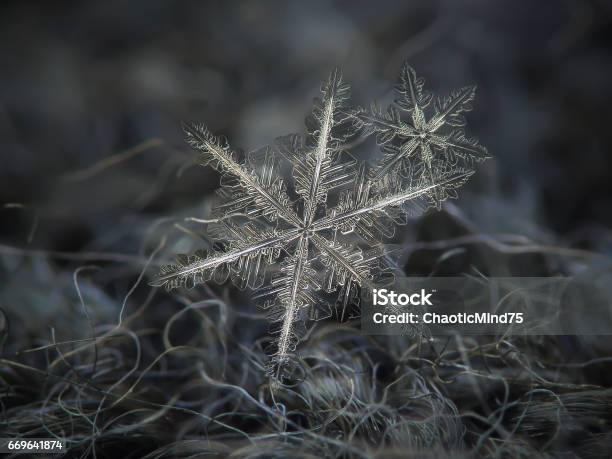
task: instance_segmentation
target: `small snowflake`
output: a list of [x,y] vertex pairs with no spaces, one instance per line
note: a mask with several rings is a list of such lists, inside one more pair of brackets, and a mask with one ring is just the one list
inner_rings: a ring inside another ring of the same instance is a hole
[[[384,154],[379,165],[373,174],[373,180],[381,178],[391,170],[402,171],[407,167],[411,167],[410,174],[421,176],[430,183],[435,183],[437,170],[456,165],[459,159],[468,167],[489,158],[486,148],[478,144],[476,139],[466,137],[463,128],[466,124],[464,113],[472,110],[471,104],[475,95],[476,86],[467,86],[451,92],[450,96],[436,97],[424,90],[425,79],[417,77],[415,71],[408,65],[404,63],[399,82],[395,88],[397,97],[385,113],[375,103],[369,110],[357,109],[354,114],[365,131],[377,134],[377,140]],[[444,196],[435,190],[431,197],[435,206],[439,209]],[[402,118],[402,111],[409,115],[407,123]],[[432,112],[430,117],[426,118],[426,112]],[[434,110],[428,110],[432,104]]]
[[[216,137],[201,125],[185,125],[188,141],[201,155],[202,163],[210,165],[222,174],[219,202],[212,217],[218,222],[210,227],[209,236],[223,243],[207,253],[178,256],[175,263],[164,267],[153,285],[171,288],[214,280],[223,283],[229,276],[238,287],[256,289],[268,298],[264,305],[270,312],[271,321],[278,324],[278,338],[273,360],[281,364],[289,358],[297,342],[296,324],[330,315],[333,307],[323,297],[325,293],[338,293],[339,303],[344,308],[356,295],[356,288],[371,289],[387,270],[381,258],[382,238],[392,235],[394,227],[406,223],[406,213],[417,203],[437,206],[446,198],[456,196],[455,190],[466,182],[473,170],[452,160],[452,155],[481,160],[486,156],[485,150],[455,132],[440,134],[442,126],[462,126],[461,112],[466,111],[474,89],[461,90],[436,103],[437,112],[427,123],[422,112],[432,98],[422,92],[422,81],[416,79],[412,70],[405,66],[399,91],[403,98],[395,104],[412,114],[412,125],[402,122],[395,107],[384,114],[377,110],[355,110],[348,107],[349,87],[343,80],[339,70],[334,70],[321,89],[322,97],[315,100],[312,114],[307,119],[306,135],[292,135],[277,139],[274,145],[242,157],[222,138]],[[350,138],[377,131],[379,142],[385,146],[386,153],[378,164],[370,169],[345,156],[345,146]],[[409,166],[409,161],[418,149],[426,171]],[[281,178],[281,164],[291,165],[294,179],[287,182]],[[437,149],[445,152],[445,158],[434,160]],[[271,276],[266,276],[266,267],[278,268]],[[336,189],[343,190],[332,200],[329,194]],[[392,148],[394,137],[402,142]]]

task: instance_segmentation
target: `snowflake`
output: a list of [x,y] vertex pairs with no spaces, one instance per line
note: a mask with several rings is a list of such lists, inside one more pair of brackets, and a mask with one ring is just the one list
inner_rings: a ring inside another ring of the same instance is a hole
[[[357,298],[359,289],[369,290],[390,271],[382,256],[382,238],[392,236],[395,226],[406,223],[406,217],[411,208],[437,206],[446,198],[456,196],[455,190],[466,182],[473,170],[450,159],[451,155],[480,159],[486,157],[484,149],[455,132],[439,134],[442,127],[462,125],[461,114],[473,96],[473,89],[461,90],[436,103],[437,112],[429,122],[424,121],[423,111],[432,97],[422,92],[422,83],[409,67],[404,67],[399,92],[403,99],[397,102],[398,107],[412,114],[413,125],[402,122],[395,107],[384,114],[377,109],[352,109],[348,106],[349,86],[343,82],[340,70],[334,70],[322,86],[320,99],[315,99],[312,114],[306,120],[307,134],[282,137],[270,146],[244,156],[230,148],[226,140],[215,136],[202,125],[184,125],[189,144],[201,153],[202,164],[208,164],[221,173],[220,202],[212,213],[216,223],[209,227],[209,237],[222,242],[206,253],[178,256],[176,262],[163,268],[153,285],[171,288],[214,280],[223,283],[229,276],[239,288],[252,288],[268,299],[262,305],[269,310],[271,321],[279,326],[273,361],[281,365],[290,358],[300,334],[295,330],[307,319],[319,319],[332,314],[332,304],[324,297],[336,292],[342,309]],[[351,138],[376,132],[385,152],[377,165],[370,168],[347,156],[346,146]],[[283,181],[281,168],[283,164],[291,166],[294,180]],[[409,160],[418,149],[425,168],[411,165]],[[435,149],[445,151],[444,159],[436,159]]]
[[[466,137],[462,128],[467,124],[463,113],[471,110],[476,88],[470,85],[451,92],[450,96],[434,98],[431,93],[424,90],[424,79],[416,77],[415,70],[405,63],[401,71],[400,80],[395,89],[397,97],[385,113],[375,103],[369,110],[359,109],[354,112],[364,131],[377,134],[377,141],[383,152],[383,156],[373,176],[374,181],[379,179],[395,168],[400,174],[405,174],[405,169],[409,167],[408,175],[413,174],[422,177],[425,182],[435,183],[437,171],[457,165],[459,158],[468,167],[489,158],[487,150],[474,139]],[[434,189],[431,198],[434,204],[438,209],[446,196]],[[427,120],[426,113],[433,99],[433,114]],[[401,112],[407,112],[410,116],[409,122],[403,122]]]

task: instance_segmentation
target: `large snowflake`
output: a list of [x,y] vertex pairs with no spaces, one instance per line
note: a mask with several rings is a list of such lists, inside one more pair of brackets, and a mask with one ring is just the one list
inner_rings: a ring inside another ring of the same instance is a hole
[[[278,139],[273,145],[244,156],[231,149],[226,140],[215,136],[202,125],[185,125],[189,143],[201,153],[201,159],[222,174],[219,202],[212,217],[218,222],[209,227],[209,236],[220,243],[206,253],[178,256],[175,263],[164,267],[154,284],[171,288],[214,280],[223,283],[229,276],[239,288],[252,288],[267,297],[264,305],[270,312],[271,320],[279,325],[273,359],[281,364],[289,358],[298,340],[297,324],[331,315],[332,305],[327,298],[331,293],[338,293],[338,304],[345,308],[359,289],[371,289],[389,269],[382,260],[382,239],[393,234],[394,227],[406,223],[406,215],[415,207],[439,206],[446,198],[456,196],[455,190],[463,184],[473,172],[470,159],[483,159],[487,152],[456,129],[446,133],[444,128],[462,126],[462,115],[473,96],[473,88],[463,89],[436,101],[436,111],[430,121],[425,121],[424,111],[431,99],[410,67],[405,65],[398,88],[399,100],[385,113],[374,107],[369,110],[348,107],[349,87],[336,69],[321,87],[322,98],[315,99],[312,114],[306,119],[306,135],[291,135]],[[359,164],[345,152],[350,139],[375,132],[385,154],[373,167]],[[283,180],[282,165],[291,165],[293,180]],[[412,115],[412,124],[402,122],[398,110],[405,110]],[[468,159],[459,163],[455,156]],[[420,160],[413,161],[418,150]]]

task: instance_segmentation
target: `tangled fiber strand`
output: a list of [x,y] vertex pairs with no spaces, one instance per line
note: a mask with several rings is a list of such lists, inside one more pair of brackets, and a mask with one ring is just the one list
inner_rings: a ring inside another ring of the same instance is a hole
[[[321,320],[307,331],[284,381],[275,380],[267,375],[269,335],[265,315],[226,286],[168,294],[146,287],[147,269],[158,265],[164,244],[133,257],[121,258],[120,267],[131,261],[137,268],[128,282],[114,274],[118,264],[82,265],[71,269],[54,264],[40,252],[3,254],[1,273],[12,281],[2,289],[3,322],[0,367],[0,428],[6,438],[53,437],[65,439],[70,447],[69,457],[134,457],[161,458],[190,457],[277,458],[514,457],[554,457],[569,451],[582,457],[607,457],[610,450],[611,415],[609,342],[604,337],[534,336],[457,336],[425,342],[408,336],[363,336],[352,318],[342,323]],[[513,256],[547,260],[540,275],[581,275],[594,285],[608,284],[610,271],[604,257],[584,251],[558,251],[559,242],[510,237],[499,239],[481,234],[452,207],[447,216],[467,229],[464,236],[438,239],[433,243],[406,244],[411,262],[419,255],[431,271],[441,270],[463,258],[478,260],[478,250],[496,254],[491,264],[510,266]],[[174,222],[161,219],[146,238],[176,245],[177,240],[160,238],[154,231],[165,231]],[[494,272],[486,263],[478,263],[478,270]]]

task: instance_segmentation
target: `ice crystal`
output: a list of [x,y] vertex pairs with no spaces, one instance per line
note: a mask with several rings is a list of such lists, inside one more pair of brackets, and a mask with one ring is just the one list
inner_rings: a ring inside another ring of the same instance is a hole
[[[326,297],[336,292],[341,309],[358,297],[358,290],[370,290],[389,270],[382,256],[382,239],[393,234],[395,226],[405,224],[407,213],[419,203],[421,207],[438,206],[446,198],[456,196],[455,190],[463,184],[473,172],[470,160],[459,164],[453,157],[482,160],[487,155],[485,150],[456,130],[442,132],[442,128],[463,126],[462,112],[468,111],[474,88],[466,88],[436,101],[436,114],[425,122],[424,111],[431,99],[409,67],[405,66],[399,88],[400,99],[386,114],[377,109],[352,109],[348,104],[350,90],[337,69],[321,87],[321,97],[315,100],[311,116],[306,121],[305,135],[290,135],[277,139],[273,145],[243,156],[231,148],[225,139],[215,136],[203,125],[189,124],[184,126],[188,141],[201,155],[202,164],[208,164],[221,173],[220,201],[212,215],[216,222],[209,229],[209,236],[222,243],[206,253],[178,256],[176,262],[163,268],[153,285],[171,288],[214,280],[223,283],[229,276],[239,288],[251,288],[266,298],[263,306],[270,311],[271,321],[279,326],[273,359],[280,364],[286,361],[294,350],[299,334],[295,329],[306,320],[330,316],[333,306]],[[385,153],[374,167],[359,164],[344,151],[349,139],[375,132]],[[291,165],[293,180],[283,180],[281,164]],[[399,109],[412,114],[412,125],[401,121]],[[420,151],[420,161],[411,164],[415,151]]]
[[[436,183],[438,172],[457,165],[460,160],[466,167],[489,158],[486,148],[478,144],[476,139],[466,137],[463,128],[466,123],[464,113],[472,110],[471,104],[475,95],[475,86],[467,86],[451,92],[447,97],[435,97],[424,89],[424,79],[417,77],[416,71],[405,63],[401,71],[400,80],[395,89],[397,97],[389,108],[385,112],[374,103],[369,109],[357,109],[355,112],[362,128],[369,133],[376,133],[378,142],[383,153],[380,163],[373,171],[373,180],[381,178],[394,169],[405,176],[405,168],[410,167],[410,174],[415,174],[432,184]],[[438,209],[445,197],[439,190],[434,190],[429,198]],[[406,113],[407,122],[402,117],[402,113]],[[427,111],[432,114],[427,118]]]

